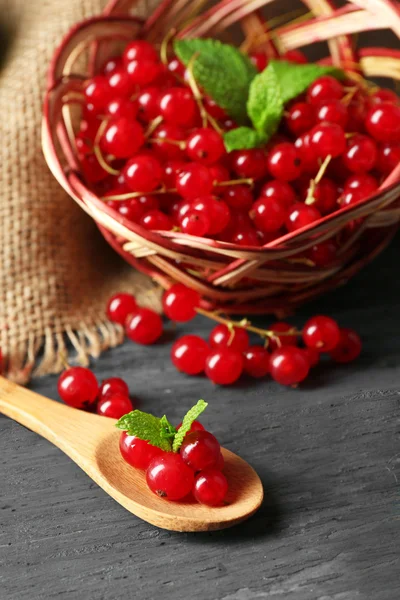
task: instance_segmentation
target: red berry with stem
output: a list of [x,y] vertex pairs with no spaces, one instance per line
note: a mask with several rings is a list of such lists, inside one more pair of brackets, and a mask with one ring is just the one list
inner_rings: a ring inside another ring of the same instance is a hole
[[315,108],[311,104],[304,102],[297,102],[288,109],[285,119],[286,126],[293,135],[297,136],[309,130],[314,125],[316,120],[315,115]]
[[379,172],[386,176],[390,174],[400,163],[400,143],[385,143],[378,148],[377,165],[376,165]]
[[287,207],[281,201],[271,198],[261,197],[255,202],[249,216],[253,219],[256,228],[263,232],[267,233],[279,230],[285,222],[287,213]]
[[211,226],[209,217],[205,214],[193,209],[189,209],[185,214],[181,220],[180,225],[182,232],[193,236],[202,237],[206,235],[209,231]]
[[243,358],[241,353],[230,348],[221,348],[212,351],[207,357],[205,371],[207,377],[216,384],[223,385],[229,385],[238,380],[243,370]]
[[264,52],[254,52],[249,55],[250,60],[254,65],[259,72],[262,72],[267,67],[268,63],[268,58],[266,53]]
[[290,62],[300,64],[304,64],[308,63],[308,59],[307,58],[303,52],[297,49],[287,50],[282,56],[282,59],[286,60]]
[[137,98],[138,110],[138,115],[140,119],[146,122],[150,122],[158,116],[159,112],[159,103],[160,91],[158,87],[148,87],[141,91]]
[[334,123],[344,128],[346,127],[348,120],[348,111],[345,105],[341,102],[337,100],[334,100],[327,102],[318,107],[317,112],[317,121],[322,122]]
[[317,210],[323,215],[329,214],[338,208],[339,189],[336,183],[331,179],[325,176],[321,181],[316,184],[314,190],[313,195],[314,201],[312,205]]
[[113,93],[114,97],[124,98],[129,99],[133,94],[135,92],[136,86],[126,71],[121,68],[112,73],[108,78],[109,85]]
[[302,160],[300,154],[294,145],[288,142],[283,142],[273,147],[269,153],[267,163],[270,174],[275,178],[282,181],[291,181],[298,178],[302,171]]
[[164,160],[183,160],[185,157],[185,150],[184,152],[185,144],[186,134],[183,128],[177,125],[169,124],[165,123],[157,127],[152,136],[153,140],[152,146],[157,155]]
[[178,453],[167,452],[160,456],[153,459],[150,464],[146,472],[146,479],[148,487],[158,496],[167,500],[174,501],[181,500],[191,492],[194,484],[194,473],[192,469],[186,465]]
[[118,394],[123,395],[129,397],[129,388],[126,382],[122,378],[116,377],[111,377],[102,381],[101,385],[99,389],[99,398],[104,398],[108,394],[113,394],[111,395]]
[[296,202],[296,195],[294,190],[290,184],[285,181],[273,180],[265,184],[261,189],[260,196],[263,197],[276,200],[287,207],[287,208]]
[[224,109],[217,104],[211,97],[205,96],[203,99],[203,104],[206,111],[209,115],[215,119],[220,120],[226,119],[227,115]]
[[230,208],[238,210],[249,210],[253,203],[253,195],[251,190],[249,186],[241,185],[232,185],[224,188],[222,195],[223,199]]
[[239,178],[249,178],[257,180],[266,176],[267,172],[267,165],[265,151],[257,148],[235,151],[230,154],[231,160],[231,165],[233,170]]
[[293,232],[306,226],[310,225],[321,218],[321,213],[315,208],[311,205],[308,205],[300,203],[295,203],[290,209],[288,216],[286,220],[286,226],[289,232]]
[[58,380],[58,392],[61,399],[70,406],[80,409],[85,409],[90,407],[95,401],[98,395],[99,389],[98,383],[94,374],[90,369],[82,367],[70,367],[61,374]]
[[154,61],[148,60],[133,60],[126,65],[126,70],[130,77],[132,82],[136,85],[141,86],[147,86],[155,81],[160,74],[161,70],[160,64]]
[[110,102],[106,108],[106,113],[115,119],[119,119],[123,118],[131,121],[135,121],[138,111],[138,107],[137,103],[133,102],[128,99],[122,98],[118,98]]
[[162,300],[163,310],[166,316],[173,321],[180,322],[186,322],[192,320],[197,314],[196,309],[199,307],[201,299],[200,295],[197,291],[190,288],[181,283],[174,283],[168,290],[164,292]]
[[193,200],[196,198],[210,194],[213,186],[213,182],[211,174],[207,167],[198,163],[188,163],[186,167],[177,174],[176,183],[176,187],[178,192],[183,198]]
[[134,312],[137,308],[137,304],[135,299],[133,295],[126,293],[118,293],[111,297],[109,301],[108,301],[106,313],[109,320],[120,324],[124,325],[126,320],[128,316]]
[[177,88],[170,88],[161,95],[159,103],[159,110],[161,115],[167,123],[169,123],[185,127],[193,127],[196,123],[198,109],[192,93],[189,89],[176,87]]
[[335,99],[340,100],[344,94],[344,90],[340,82],[331,76],[327,75],[319,78],[310,85],[307,92],[307,100],[310,104],[318,106],[324,103]]
[[385,102],[372,107],[368,112],[365,123],[366,128],[370,135],[376,140],[380,142],[397,142],[400,138],[400,106]]
[[113,93],[109,85],[108,78],[102,75],[97,75],[85,83],[84,88],[84,93],[86,100],[93,108],[93,112],[99,112],[105,109],[105,108],[112,99]]
[[389,89],[385,88],[381,88],[375,92],[371,96],[371,100],[373,104],[378,104],[383,102],[387,102],[395,104],[399,104],[400,100],[396,93]]
[[99,415],[115,419],[119,419],[126,414],[133,410],[133,406],[131,400],[126,396],[117,392],[116,394],[110,394],[100,399],[96,407],[96,411]]
[[222,138],[215,130],[207,128],[199,128],[194,130],[187,139],[186,148],[186,152],[190,160],[201,163],[206,165],[210,165],[217,162],[225,153],[225,146]]
[[145,142],[143,130],[137,121],[131,120],[124,117],[122,118],[110,119],[103,135],[100,140],[100,147],[103,153],[112,155],[117,158],[128,158],[137,152]]
[[178,371],[180,371],[189,375],[198,375],[204,371],[206,359],[210,351],[207,342],[198,336],[194,335],[185,335],[174,343],[171,352],[171,356],[172,362]]
[[130,435],[125,431],[123,431],[120,437],[119,445],[121,454],[124,460],[133,467],[139,469],[146,470],[153,459],[163,455],[164,453],[160,448],[153,446],[146,441],[132,435]]
[[227,227],[230,221],[231,215],[229,207],[224,201],[217,197],[211,196],[203,196],[195,200],[192,205],[192,208],[196,211],[207,216],[209,220],[209,227],[208,234],[213,235],[219,233]]
[[328,352],[334,348],[338,344],[340,337],[340,332],[339,327],[336,322],[332,318],[320,315],[322,316],[315,316],[308,320],[303,329],[303,340],[306,346],[313,348],[321,352]]
[[307,356],[303,349],[292,346],[284,346],[277,349],[272,353],[270,360],[270,373],[273,379],[282,385],[295,386],[306,378],[309,372],[310,364]]
[[283,346],[297,346],[297,338],[296,334],[288,333],[294,330],[294,327],[288,323],[284,322],[276,322],[269,327],[269,330],[275,334],[274,337],[269,337],[269,349],[274,350]]
[[215,349],[228,348],[240,352],[246,351],[249,346],[249,336],[246,330],[241,327],[229,327],[224,324],[219,324],[213,328],[210,334],[209,340],[211,348]]
[[130,190],[137,192],[142,192],[147,193],[155,190],[161,184],[163,172],[162,171],[162,167],[158,159],[147,153],[141,153],[143,154],[138,154],[127,162],[123,171],[126,183]]
[[193,495],[198,502],[207,506],[218,506],[222,504],[228,491],[228,483],[226,478],[220,469],[215,468],[213,469],[208,469],[201,472],[196,476],[193,491]]
[[346,149],[346,139],[344,131],[342,127],[333,123],[320,123],[313,128],[310,133],[310,144],[314,152],[319,158],[324,159],[329,155],[334,158],[344,153]]
[[316,245],[310,248],[307,253],[307,258],[313,262],[317,267],[324,267],[332,263],[335,259],[337,255],[337,247],[335,243],[331,240],[327,240]]
[[127,45],[123,53],[123,60],[125,64],[129,64],[132,60],[149,60],[155,62],[159,60],[158,54],[154,46],[150,43],[145,40],[134,40]]
[[261,346],[255,345],[249,347],[244,353],[244,371],[252,377],[257,378],[261,378],[266,376],[269,372],[270,355],[266,349]]
[[220,445],[217,439],[209,432],[204,430],[202,431],[195,431],[186,435],[184,440],[180,448],[180,455],[185,463],[192,469],[195,471],[201,471],[208,468],[212,468],[218,461],[220,452]]
[[369,171],[374,168],[377,158],[377,147],[375,142],[368,136],[361,134],[356,134],[347,140],[347,148],[342,158],[345,167],[350,171],[354,173],[364,173]]
[[362,349],[362,345],[360,337],[354,330],[345,328],[340,328],[340,338],[338,344],[330,352],[330,356],[336,363],[348,363],[354,361],[360,354]]
[[134,342],[144,345],[149,345],[154,343],[161,337],[163,330],[163,325],[160,316],[151,309],[143,308],[138,308],[134,313],[129,316],[125,324],[126,335]]
[[160,210],[155,209],[145,213],[140,220],[140,225],[146,229],[154,231],[168,231],[172,229],[173,223],[171,219],[164,213]]

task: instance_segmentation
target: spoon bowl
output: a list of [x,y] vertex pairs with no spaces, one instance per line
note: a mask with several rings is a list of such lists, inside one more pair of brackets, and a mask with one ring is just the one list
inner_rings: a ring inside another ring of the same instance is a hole
[[228,479],[229,489],[224,505],[219,507],[208,507],[191,500],[176,502],[170,502],[156,496],[147,486],[144,472],[129,466],[123,459],[119,451],[119,439],[120,433],[115,427],[116,420],[77,410],[43,397],[0,377],[0,412],[20,423],[45,438],[58,447],[88,474],[100,487],[125,508],[138,517],[158,527],[174,531],[209,531],[227,528],[244,521],[256,512],[263,500],[263,488],[258,475],[248,463],[228,450],[221,449],[225,462],[224,473]]

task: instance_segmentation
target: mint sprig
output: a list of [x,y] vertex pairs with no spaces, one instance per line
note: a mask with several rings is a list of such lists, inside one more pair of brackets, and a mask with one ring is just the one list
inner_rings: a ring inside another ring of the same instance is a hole
[[251,81],[257,75],[257,70],[248,57],[235,47],[228,44],[224,44],[217,40],[194,38],[174,41],[174,50],[179,59],[187,66],[195,55],[193,66],[193,76],[201,88],[239,124],[246,124],[248,120],[246,106]]
[[160,448],[165,451],[172,451],[177,452],[181,446],[185,436],[190,429],[193,423],[208,405],[204,400],[199,400],[196,405],[189,410],[183,418],[181,427],[178,431],[168,420],[166,416],[159,418],[151,414],[136,410],[129,413],[120,418],[116,424],[117,428],[127,432],[128,434],[139,438],[146,441],[150,444]]

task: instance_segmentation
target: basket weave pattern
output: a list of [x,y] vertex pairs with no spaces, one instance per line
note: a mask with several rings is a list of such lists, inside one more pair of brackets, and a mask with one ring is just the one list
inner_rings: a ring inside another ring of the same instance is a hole
[[[137,3],[133,0],[112,0],[103,15],[80,24],[71,31],[54,57],[49,76],[43,124],[43,146],[46,159],[53,173],[63,187],[96,222],[106,239],[129,263],[150,275],[166,289],[174,281],[180,281],[198,290],[204,298],[204,306],[232,312],[276,313],[290,311],[311,298],[343,284],[372,259],[387,245],[397,230],[400,219],[400,164],[382,184],[377,194],[356,205],[344,208],[299,231],[288,234],[262,247],[245,247],[209,239],[197,238],[173,231],[155,233],[125,219],[109,207],[86,186],[80,175],[80,165],[74,142],[74,94],[81,91],[84,80],[93,75],[109,56],[115,53],[116,46],[139,36],[160,43],[171,28],[178,30],[178,37],[225,37],[228,29],[240,23],[245,40],[253,40],[251,50],[264,50],[271,56],[316,42],[326,41],[331,53],[320,62],[338,65],[352,76],[400,78],[400,51],[377,48],[355,49],[354,34],[377,29],[391,29],[400,39],[400,5],[389,0],[351,1],[338,10],[327,0],[304,0],[310,17],[269,30],[268,24],[259,11],[270,2],[266,0],[225,0],[195,16],[205,2],[198,0],[163,0],[145,21],[131,15]],[[319,268],[295,259],[315,244],[331,238],[339,239],[350,223],[362,218],[362,222],[340,245],[335,262],[324,268]]]

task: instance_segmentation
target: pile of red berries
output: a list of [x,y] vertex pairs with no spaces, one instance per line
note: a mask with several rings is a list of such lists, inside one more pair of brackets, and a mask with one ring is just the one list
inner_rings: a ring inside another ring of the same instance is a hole
[[158,496],[167,500],[177,501],[192,495],[199,503],[211,506],[217,506],[222,504],[228,491],[228,482],[223,472],[224,462],[219,443],[215,436],[204,429],[200,422],[194,421],[181,446],[178,453],[165,451],[134,435],[130,435],[124,431],[120,438],[120,451],[125,461],[132,466],[146,471],[146,479],[148,487]]
[[133,410],[133,405],[129,395],[129,390],[128,386],[124,380],[117,377],[113,377],[106,379],[99,385],[95,375],[90,369],[83,367],[68,367],[60,376],[58,382],[58,392],[61,399],[68,405],[77,409],[96,411],[97,414],[111,418],[118,419],[127,413]]
[[[155,47],[143,39],[128,43],[122,56],[112,58],[105,64],[102,72],[86,82],[82,119],[76,143],[85,179],[110,206],[127,219],[151,230],[178,230],[191,235],[211,238],[246,246],[261,246],[288,232],[293,232],[343,207],[357,203],[374,193],[400,160],[400,100],[394,92],[347,81],[343,83],[328,75],[319,78],[310,86],[305,94],[289,104],[278,131],[265,147],[226,152],[222,135],[237,126],[209,96],[195,97],[189,83],[188,70],[174,56],[164,65]],[[324,266],[335,258],[336,241],[327,241],[312,248],[307,258],[317,266]],[[250,57],[261,71],[268,64],[263,53]],[[297,62],[305,62],[304,56],[297,52],[284,58]]]
[[[174,365],[178,370],[189,375],[198,375],[203,373],[216,384],[229,385],[237,381],[243,373],[255,378],[262,378],[268,374],[280,384],[293,386],[304,380],[308,375],[310,368],[318,364],[322,353],[328,353],[334,362],[347,363],[356,359],[361,351],[361,340],[354,330],[339,327],[334,320],[326,316],[314,316],[306,323],[302,331],[298,331],[286,322],[275,322],[267,331],[254,327],[247,321],[237,323],[200,309],[201,298],[198,293],[182,284],[174,284],[163,294],[163,308],[166,316],[174,322],[187,322],[194,318],[198,312],[220,322],[211,332],[208,342],[196,335],[186,335],[176,341],[171,349],[171,358]],[[129,294],[118,294],[109,301],[107,314],[110,319],[124,325],[127,335],[134,341],[141,343],[151,343],[160,337],[162,332],[162,321],[159,315],[148,309],[138,309],[134,297]],[[263,338],[263,345],[250,345],[249,332],[254,332]],[[303,341],[303,347],[298,346],[299,341]]]

